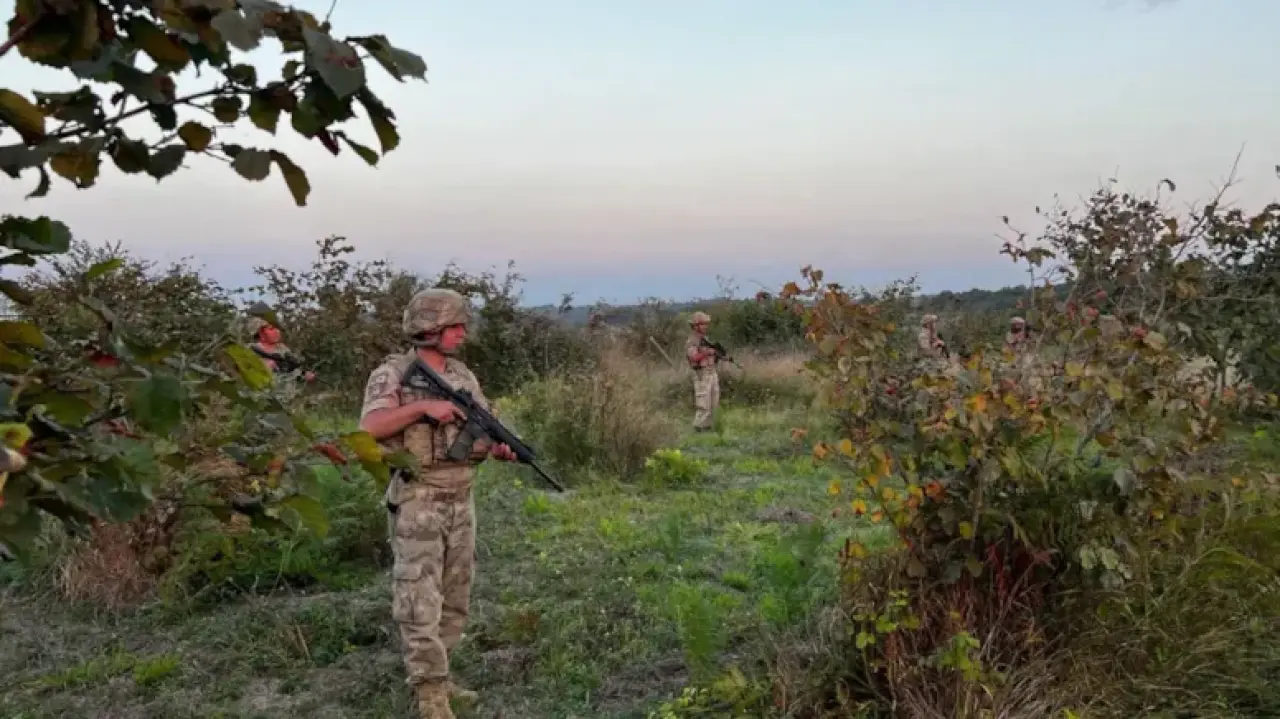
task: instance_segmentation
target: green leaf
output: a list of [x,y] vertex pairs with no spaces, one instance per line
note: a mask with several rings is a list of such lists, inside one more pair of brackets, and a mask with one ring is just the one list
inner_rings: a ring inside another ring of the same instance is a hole
[[245,149],[236,155],[232,163],[232,168],[243,177],[252,181],[263,181],[270,173],[271,163],[273,158],[271,153],[255,149]]
[[306,60],[308,67],[312,68],[339,99],[350,97],[366,86],[366,79],[363,64],[355,50],[346,43],[335,39],[326,33],[304,26],[302,33],[307,49]]
[[148,148],[146,143],[121,137],[110,150],[110,156],[119,170],[127,174],[136,174],[146,171],[150,164],[151,160]]
[[315,499],[302,495],[293,495],[283,500],[281,504],[294,512],[298,517],[302,525],[319,537],[324,538],[329,530],[329,522],[323,505]]
[[0,343],[24,345],[31,347],[41,348],[45,346],[45,337],[37,326],[29,322],[9,321],[0,321]]
[[0,89],[0,120],[17,131],[28,144],[33,144],[46,136],[45,127],[45,115],[38,107],[23,96],[8,89]]
[[176,111],[172,106],[166,105],[154,105],[149,108],[149,112],[159,128],[167,132],[175,130],[177,126],[177,116]]
[[298,206],[304,206],[311,189],[308,178],[303,170],[295,164],[292,160],[282,153],[272,150],[269,155],[279,168],[295,201]]
[[71,240],[71,232],[65,224],[42,216],[34,220],[20,217],[7,217],[0,221],[0,243],[9,248],[24,251],[34,255],[66,253],[69,249]]
[[251,88],[257,86],[257,75],[255,66],[244,64],[238,64],[225,70],[223,74],[229,80],[240,85]]
[[118,257],[93,264],[84,274],[84,279],[90,281],[114,271],[123,266],[124,262],[123,258]]
[[238,344],[227,345],[223,351],[232,362],[238,375],[253,389],[260,390],[271,385],[273,377],[270,369],[260,357],[246,346]]
[[362,46],[396,79],[403,82],[405,76],[425,79],[427,68],[425,61],[418,55],[392,46],[384,35],[372,35],[374,36],[350,38],[352,41]]
[[268,99],[256,93],[251,99],[248,114],[250,119],[254,125],[261,129],[274,134],[276,130],[281,109],[277,107]]
[[178,377],[167,373],[158,372],[135,384],[128,397],[131,416],[150,432],[161,435],[168,435],[182,422],[184,405],[186,401],[186,389]]
[[238,121],[242,103],[241,98],[237,96],[226,96],[217,98],[211,102],[211,109],[216,119],[224,123],[234,123]]
[[356,97],[365,108],[380,144],[384,156],[397,147],[400,141],[399,135],[393,122],[395,114],[365,87]]
[[176,172],[181,166],[187,151],[186,144],[169,144],[152,155],[148,163],[147,172],[158,181]]
[[362,159],[371,166],[376,166],[379,160],[378,154],[370,148],[353,140],[345,133],[341,131],[335,130],[332,134],[340,138]]
[[188,149],[194,152],[202,152],[207,149],[213,138],[213,131],[199,123],[192,121],[188,121],[179,128],[178,135],[186,145]]

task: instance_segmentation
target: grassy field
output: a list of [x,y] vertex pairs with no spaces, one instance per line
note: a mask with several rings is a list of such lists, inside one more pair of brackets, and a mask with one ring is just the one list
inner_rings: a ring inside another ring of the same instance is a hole
[[[755,667],[780,634],[796,627],[835,590],[835,546],[852,532],[869,546],[888,541],[881,528],[832,517],[827,475],[791,444],[789,430],[804,418],[794,413],[735,409],[724,412],[720,433],[682,436],[681,454],[706,462],[704,478],[681,487],[599,481],[562,498],[543,492],[527,469],[487,464],[478,483],[479,563],[470,627],[453,663],[462,681],[481,692],[481,702],[459,712],[460,717],[643,717],[692,679],[713,678],[734,666]],[[8,594],[0,605],[0,715],[17,719],[71,716],[122,717],[411,717],[389,604],[388,573],[374,562],[342,559],[339,549],[309,540],[287,544],[266,555],[280,566],[210,580],[202,592],[115,617],[88,607],[68,608],[29,591]],[[338,509],[330,543],[382,532],[378,500],[371,488],[344,486],[349,507]],[[233,585],[233,599],[210,600]],[[290,575],[309,576],[312,582],[279,580]],[[250,575],[259,587],[242,586]]]

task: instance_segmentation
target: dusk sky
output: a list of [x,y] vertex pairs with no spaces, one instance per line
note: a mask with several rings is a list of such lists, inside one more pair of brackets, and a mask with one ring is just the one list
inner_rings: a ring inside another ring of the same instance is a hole
[[[718,275],[734,276],[744,293],[780,286],[810,262],[849,284],[874,284],[917,272],[925,291],[1008,285],[1022,276],[998,251],[1001,214],[1033,229],[1033,207],[1089,193],[1110,175],[1145,193],[1163,177],[1175,179],[1181,200],[1201,199],[1214,190],[1243,146],[1242,183],[1231,196],[1249,207],[1274,198],[1280,185],[1280,93],[1276,92],[1278,0],[950,0],[791,0],[516,1],[340,0],[332,21],[339,34],[381,33],[427,60],[429,82],[398,83],[370,65],[374,88],[397,113],[403,142],[375,170],[347,151],[335,158],[281,124],[281,140],[257,131],[240,133],[242,143],[282,148],[308,170],[313,187],[308,208],[296,208],[278,174],[252,185],[216,161],[196,157],[165,182],[120,174],[107,160],[97,187],[82,192],[57,178],[47,198],[23,202],[36,177],[0,184],[2,211],[57,216],[89,242],[122,241],[137,254],[164,261],[188,255],[227,285],[248,284],[253,264],[306,265],[318,237],[341,233],[356,242],[363,258],[388,258],[408,269],[431,275],[451,259],[473,271],[515,260],[531,304],[576,292],[580,301],[711,295]],[[73,75],[38,70],[13,52],[0,60],[1,86],[22,90],[73,88]],[[375,146],[371,130],[358,119],[351,134]],[[258,51],[258,65],[278,74],[279,59]],[[323,17],[330,0],[297,4]]]

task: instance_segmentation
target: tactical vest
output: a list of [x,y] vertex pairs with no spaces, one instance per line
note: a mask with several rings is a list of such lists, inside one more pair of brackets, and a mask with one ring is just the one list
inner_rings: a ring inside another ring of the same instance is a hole
[[[422,466],[424,479],[432,477],[441,478],[447,476],[461,481],[470,479],[475,465],[484,459],[488,450],[483,441],[477,441],[469,462],[458,463],[447,458],[448,449],[458,437],[462,427],[457,421],[441,425],[433,425],[427,420],[409,426],[400,436],[389,438],[382,443],[387,449],[394,451],[403,448],[412,454]],[[415,358],[415,354],[410,352],[389,358],[401,380],[400,395],[402,405],[421,400],[442,399],[405,383],[404,378]],[[476,395],[480,390],[478,383],[468,368],[459,360],[448,358],[440,377],[457,389],[465,389]]]

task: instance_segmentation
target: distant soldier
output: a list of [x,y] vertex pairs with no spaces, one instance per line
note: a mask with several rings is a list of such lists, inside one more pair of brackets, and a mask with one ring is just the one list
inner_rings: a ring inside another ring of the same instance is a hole
[[475,700],[476,693],[460,688],[450,677],[449,658],[461,639],[469,612],[470,593],[475,567],[475,535],[473,481],[476,465],[490,456],[509,462],[516,457],[507,445],[477,441],[467,462],[453,462],[446,453],[460,433],[462,414],[454,404],[402,383],[406,372],[419,359],[451,386],[468,391],[482,407],[490,407],[474,374],[455,356],[465,340],[472,310],[466,297],[447,289],[428,289],[415,294],[403,313],[402,330],[415,349],[389,357],[368,377],[359,426],[372,435],[387,451],[408,450],[422,466],[416,477],[396,472],[386,491],[390,542],[394,557],[391,613],[400,630],[407,682],[414,692],[422,719],[454,719],[449,699]]
[[1027,325],[1025,319],[1020,317],[1012,317],[1010,324],[1010,329],[1005,338],[1005,348],[1017,354],[1024,352],[1028,347],[1028,338]]
[[314,372],[302,369],[300,360],[282,340],[282,334],[280,329],[266,320],[256,316],[249,318],[248,328],[251,339],[250,348],[276,373],[290,373],[302,370],[302,379],[308,383],[314,381],[316,376]]
[[942,359],[946,352],[946,345],[938,335],[936,330],[937,316],[933,314],[926,314],[922,319],[922,325],[918,335],[918,349],[923,357],[934,359]]
[[717,365],[719,354],[715,349],[707,345],[706,336],[711,319],[709,315],[701,311],[693,313],[690,319],[691,333],[686,342],[686,358],[694,373],[694,388],[695,410],[694,425],[695,431],[707,431],[713,428],[714,414],[719,404],[720,392]]

